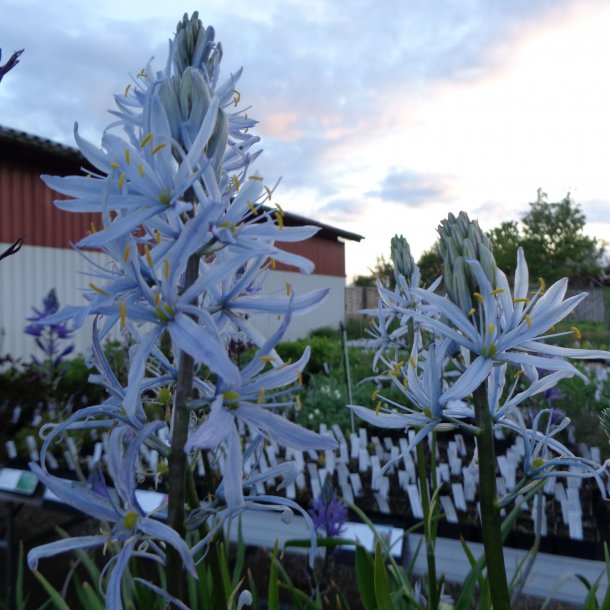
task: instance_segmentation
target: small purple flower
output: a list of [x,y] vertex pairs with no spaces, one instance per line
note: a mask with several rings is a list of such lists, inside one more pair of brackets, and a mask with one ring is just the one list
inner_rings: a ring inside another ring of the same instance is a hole
[[[4,66],[0,66],[0,82],[4,76],[13,68],[19,63],[19,56],[23,53],[24,49],[14,52]],[[0,59],[1,57],[1,49],[0,51]]]
[[335,492],[328,479],[324,485],[321,495],[312,502],[312,508],[308,511],[318,532],[323,532],[328,537],[336,537],[340,534],[347,519],[347,510],[344,504],[340,500],[335,497]]

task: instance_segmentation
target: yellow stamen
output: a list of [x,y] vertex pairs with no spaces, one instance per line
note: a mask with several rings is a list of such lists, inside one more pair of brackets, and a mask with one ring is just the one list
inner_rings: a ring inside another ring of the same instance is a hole
[[295,396],[296,410],[299,411],[302,409],[301,399],[300,401],[300,395],[296,394],[298,395]]
[[109,296],[109,293],[101,288],[100,288],[93,283],[89,283],[89,287],[100,294],[104,295],[105,296]]
[[375,389],[371,396],[371,400],[376,400],[381,390],[378,388],[376,389]]
[[240,91],[234,90],[234,94],[233,101],[235,107],[239,104],[241,97]]
[[264,402],[265,394],[265,388],[261,388],[258,395],[257,400],[257,404],[261,404]]
[[545,463],[545,461],[543,458],[539,457],[537,458],[536,458],[532,461],[532,465],[534,468],[538,468],[542,467]]
[[144,171],[143,164],[141,163],[137,166],[138,172],[142,178],[143,176],[144,178],[145,173]]
[[276,358],[272,356],[260,356],[260,360],[266,363],[271,363],[276,361]]
[[137,77],[144,78],[148,77],[148,74],[146,73],[144,68],[140,70],[140,71],[137,75]]
[[493,333],[495,329],[495,325],[491,323],[488,326],[488,333],[491,334]]
[[414,357],[412,355],[409,359],[409,362],[411,366],[415,368],[417,367],[417,363]]
[[120,327],[121,329],[125,328],[127,312],[126,305],[124,302],[119,302],[119,309],[120,323]]
[[125,149],[124,153],[126,162],[128,166],[130,163],[130,151],[129,149]]
[[303,379],[302,374],[299,370],[297,377],[297,384],[299,385],[303,385]]
[[159,230],[157,229],[154,234],[155,234],[155,239],[157,243],[161,243],[161,234]]
[[580,330],[576,327],[571,327],[570,331],[571,330],[575,335],[575,337],[577,340],[581,340],[582,339],[582,335]]
[[292,292],[292,288],[290,284],[287,281],[285,285],[287,295],[290,296]]
[[468,312],[468,315],[471,316],[475,314],[476,313],[476,309],[475,308],[471,308]]
[[538,280],[540,288],[540,292],[543,293],[544,293],[546,286],[546,284],[543,278],[538,278]]
[[152,269],[154,265],[149,246],[146,244],[144,247],[145,252],[145,256],[148,264]]
[[264,189],[266,192],[269,200],[271,200],[272,196],[272,192],[269,188],[268,186],[264,185]]
[[124,96],[127,97],[131,88],[131,84],[128,84],[125,89],[124,92]]
[[110,165],[112,168],[116,169],[120,168],[120,164],[116,162],[111,162]]
[[161,300],[161,295],[160,293],[156,293],[154,296],[154,301],[155,305],[159,305],[159,304]]
[[150,132],[142,139],[140,143],[140,147],[142,148],[151,140],[153,136],[152,132]]
[[513,303],[517,304],[518,303],[523,303],[528,304],[530,301],[530,299],[526,298],[514,298],[513,301]]
[[278,226],[282,229],[284,228],[283,214],[282,214],[278,212],[276,215],[276,218]]
[[495,296],[496,295],[501,294],[505,292],[504,289],[500,288],[493,290],[490,294]]
[[238,191],[240,187],[240,183],[239,178],[235,175],[234,174],[231,178],[231,182],[233,186],[235,191]]
[[525,313],[524,318],[526,321],[529,328],[531,328],[532,324],[531,316],[528,314],[526,314]]
[[169,278],[170,272],[170,263],[169,259],[165,259],[164,262],[164,276],[166,280]]
[[92,233],[96,233],[97,231],[96,227],[93,221],[92,223],[91,221],[90,226],[90,232]]
[[167,205],[169,205],[170,201],[170,193],[167,188],[165,190],[161,192],[159,196],[159,200],[163,203]]
[[488,356],[491,358],[493,358],[496,352],[497,348],[495,344],[493,343],[491,343],[489,349]]
[[124,184],[125,179],[125,175],[122,171],[121,174],[119,176],[118,183],[118,187],[119,191],[121,191]]
[[125,514],[123,520],[123,524],[125,528],[130,530],[134,528],[138,520],[138,515],[135,511],[130,511]]
[[152,155],[154,155],[165,147],[166,147],[166,143],[162,143],[153,148],[152,153]]
[[255,175],[250,175],[248,178],[251,180],[263,181],[263,177]]
[[126,262],[129,260],[130,250],[130,245],[128,244],[125,246],[123,258],[124,262]]
[[404,389],[408,389],[409,383],[407,376],[406,375],[403,379],[403,385]]
[[477,301],[480,303],[484,303],[484,299],[482,295],[480,293],[476,292],[472,294],[476,301]]
[[276,260],[274,258],[270,258],[270,268],[273,270],[277,269],[276,268]]
[[246,202],[248,207],[252,213],[252,214],[256,216],[259,212],[258,211],[255,207],[250,200],[246,200],[248,201]]
[[381,401],[378,401],[375,407],[375,411],[376,415],[379,415],[381,406]]
[[285,214],[284,210],[283,209],[280,205],[279,203],[275,203],[275,205],[277,209],[279,214],[283,217]]

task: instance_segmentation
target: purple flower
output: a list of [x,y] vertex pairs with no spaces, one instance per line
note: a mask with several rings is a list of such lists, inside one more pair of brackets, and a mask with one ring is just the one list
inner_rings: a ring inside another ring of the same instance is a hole
[[[19,63],[19,56],[23,53],[24,49],[14,52],[4,66],[0,66],[0,82],[4,76],[13,68]],[[0,59],[1,57],[1,49],[0,51]]]
[[340,535],[347,517],[347,510],[344,504],[340,500],[335,497],[335,492],[328,479],[324,485],[321,495],[312,502],[312,508],[308,511],[318,532],[323,532],[328,537],[335,537]]

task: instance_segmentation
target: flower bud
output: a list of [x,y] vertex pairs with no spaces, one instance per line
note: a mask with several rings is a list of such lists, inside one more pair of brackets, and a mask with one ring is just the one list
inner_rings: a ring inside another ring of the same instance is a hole
[[394,273],[397,283],[399,283],[398,277],[403,275],[406,279],[410,279],[413,274],[415,267],[415,262],[411,254],[409,245],[406,239],[402,236],[395,235],[391,241],[391,258],[393,265]]
[[438,230],[440,237],[439,250],[444,260],[444,284],[448,297],[466,313],[472,308],[472,294],[478,291],[478,286],[474,275],[464,259],[473,259],[479,261],[484,272],[493,287],[495,287],[496,264],[492,253],[490,241],[481,230],[476,220],[471,222],[467,214],[462,211],[457,218],[452,214],[439,225]]

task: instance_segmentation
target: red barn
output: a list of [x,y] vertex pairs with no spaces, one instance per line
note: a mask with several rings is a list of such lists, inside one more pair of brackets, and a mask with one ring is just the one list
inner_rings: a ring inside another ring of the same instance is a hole
[[[24,334],[25,318],[32,314],[32,307],[40,307],[43,297],[54,287],[61,304],[82,302],[80,291],[90,282],[84,273],[88,268],[87,262],[68,245],[84,236],[92,223],[100,224],[96,214],[74,214],[58,210],[51,202],[60,197],[40,181],[40,174],[68,175],[80,173],[86,162],[78,150],[18,131],[0,127],[0,247],[7,247],[20,236],[24,236],[24,245],[18,254],[0,262],[0,278],[2,289],[0,316],[0,354],[26,358],[37,351],[33,339]],[[287,212],[284,219],[286,225],[313,225],[321,228],[316,236],[304,242],[283,244],[283,249],[306,256],[315,263],[315,272],[309,276],[298,273],[293,269],[279,264],[266,280],[265,289],[270,293],[284,291],[287,282],[300,294],[322,286],[331,288],[330,296],[316,311],[293,319],[287,338],[301,337],[319,326],[336,326],[344,319],[345,303],[345,255],[344,240],[360,241],[363,237]],[[262,316],[255,325],[267,335],[278,322],[270,316]],[[77,351],[83,352],[90,340],[89,332],[83,331],[76,339]],[[100,252],[90,252],[91,257],[103,265],[106,259]]]

